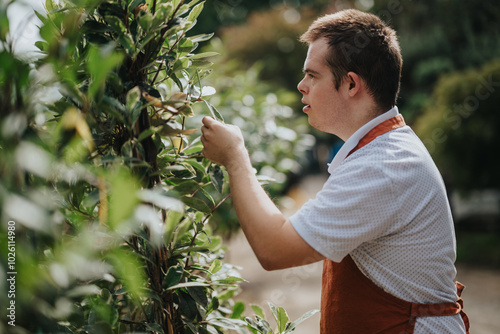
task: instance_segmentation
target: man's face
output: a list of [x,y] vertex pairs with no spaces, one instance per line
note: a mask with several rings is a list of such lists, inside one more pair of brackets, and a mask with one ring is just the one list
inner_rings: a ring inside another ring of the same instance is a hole
[[346,105],[346,96],[343,96],[342,89],[336,90],[333,75],[326,61],[328,46],[326,39],[321,38],[311,43],[310,43],[303,70],[305,75],[298,85],[298,89],[303,95],[302,102],[307,105],[302,110],[307,114],[310,125],[321,131],[334,134],[340,136],[339,131],[345,121]]

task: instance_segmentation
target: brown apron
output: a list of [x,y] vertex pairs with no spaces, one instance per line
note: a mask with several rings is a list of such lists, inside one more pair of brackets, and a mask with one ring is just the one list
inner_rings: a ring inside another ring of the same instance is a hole
[[[398,298],[386,292],[375,284],[361,272],[348,254],[339,264],[328,259],[324,260],[321,302],[321,334],[375,334],[379,333],[392,334],[413,334],[417,317],[436,316],[448,316],[460,313],[469,334],[469,321],[462,309],[464,303],[460,297],[457,302],[425,304],[412,303]],[[457,290],[459,298],[464,287],[461,283],[456,282]]]
[[[321,306],[321,318],[320,322],[321,334],[374,334],[378,333],[395,334],[413,334],[417,317],[455,315],[460,313],[469,334],[469,321],[463,310],[463,302],[461,298],[456,302],[446,303],[423,304],[413,303],[398,298],[386,292],[375,284],[360,271],[350,256],[346,256],[339,264],[328,259],[324,260],[322,285]],[[405,125],[404,119],[400,114],[383,122],[367,133],[349,155],[370,142],[378,136],[387,132]],[[456,282],[457,291],[459,298],[464,287],[461,283]]]

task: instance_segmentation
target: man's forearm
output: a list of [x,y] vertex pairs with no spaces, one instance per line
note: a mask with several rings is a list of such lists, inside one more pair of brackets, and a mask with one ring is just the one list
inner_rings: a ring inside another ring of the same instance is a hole
[[267,270],[281,269],[315,262],[322,259],[321,255],[317,254],[297,233],[291,224],[271,200],[259,183],[254,173],[248,155],[245,150],[236,160],[236,164],[226,166],[229,175],[231,192],[235,209],[242,228],[261,265]]

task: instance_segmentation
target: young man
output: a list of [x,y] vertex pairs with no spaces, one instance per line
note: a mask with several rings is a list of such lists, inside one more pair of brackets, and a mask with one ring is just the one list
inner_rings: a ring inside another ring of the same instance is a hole
[[466,333],[466,320],[457,291],[464,287],[455,283],[455,241],[453,224],[444,185],[440,175],[424,146],[404,121],[395,105],[399,89],[402,61],[396,34],[376,16],[354,10],[346,10],[317,19],[300,39],[310,45],[304,67],[305,78],[298,84],[310,125],[322,131],[336,135],[346,141],[329,166],[330,177],[315,199],[309,201],[288,220],[273,203],[257,181],[239,128],[204,117],[202,129],[203,152],[207,158],[227,168],[235,208],[243,230],[262,266],[268,270],[287,268],[324,260],[321,309],[321,333],[359,334],[364,333]]

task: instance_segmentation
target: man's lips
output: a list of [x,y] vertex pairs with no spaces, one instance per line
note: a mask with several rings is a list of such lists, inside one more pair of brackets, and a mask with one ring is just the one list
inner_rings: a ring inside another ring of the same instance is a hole
[[302,110],[303,110],[303,112],[307,113],[311,108],[311,106],[304,101],[303,100],[301,101],[304,105],[305,103],[305,105]]

